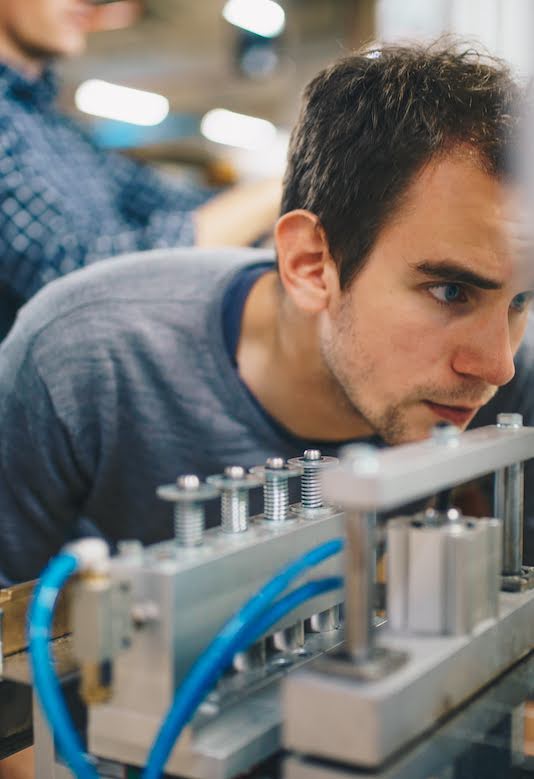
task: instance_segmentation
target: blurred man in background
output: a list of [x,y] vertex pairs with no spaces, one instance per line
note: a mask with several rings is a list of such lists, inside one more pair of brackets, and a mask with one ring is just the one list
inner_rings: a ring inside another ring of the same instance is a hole
[[[1,0],[0,5],[0,339],[8,329],[17,308],[47,282],[94,261],[127,252],[158,247],[198,245],[248,244],[264,233],[276,219],[280,192],[279,183],[274,180],[235,188],[213,198],[208,190],[165,180],[151,168],[97,147],[77,124],[55,108],[57,85],[51,65],[54,59],[83,53],[88,32],[103,25],[103,15],[114,7],[83,0]],[[122,0],[116,8],[136,7]]]

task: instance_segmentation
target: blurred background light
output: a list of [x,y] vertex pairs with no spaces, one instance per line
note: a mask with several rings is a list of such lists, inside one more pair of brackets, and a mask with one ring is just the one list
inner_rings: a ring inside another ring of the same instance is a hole
[[245,76],[252,79],[266,79],[274,74],[279,65],[280,59],[276,49],[274,48],[272,40],[243,31],[242,37],[238,42],[236,49],[236,57],[239,70]]
[[265,120],[250,116],[233,112],[225,109],[212,109],[206,113],[201,122],[201,132],[205,138],[214,142],[251,150],[263,148],[271,144],[276,136],[276,128],[272,123]]
[[160,124],[169,113],[169,101],[163,96],[158,94],[130,88],[95,79],[90,79],[81,84],[75,92],[75,106],[82,112],[101,117],[143,126],[152,126]]
[[231,24],[261,36],[269,38],[279,36],[285,27],[285,13],[281,6],[273,0],[228,0],[223,9],[223,17]]

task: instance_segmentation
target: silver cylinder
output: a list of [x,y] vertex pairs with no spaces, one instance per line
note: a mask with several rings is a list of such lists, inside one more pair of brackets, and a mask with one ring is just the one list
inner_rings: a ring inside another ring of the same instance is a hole
[[203,535],[205,516],[205,511],[202,504],[194,502],[176,502],[174,509],[174,519],[175,537],[178,544],[184,547],[191,547],[201,545],[203,540]]
[[446,549],[447,535],[442,525],[424,525],[411,525],[408,531],[408,550],[409,560],[407,606],[407,626],[410,631],[418,634],[439,635],[444,632],[445,612],[445,591],[447,582],[446,559]]
[[448,635],[464,635],[470,633],[476,623],[477,597],[477,587],[479,567],[477,558],[482,550],[477,548],[477,539],[474,531],[459,524],[448,528],[444,531],[445,537],[446,565],[445,569],[446,577],[446,585],[443,593],[444,597],[444,633]]
[[387,553],[386,557],[387,569],[387,592],[386,610],[389,627],[394,631],[404,631],[407,625],[407,613],[408,605],[407,601],[409,562],[409,553],[408,548],[410,519],[406,517],[400,517],[387,522],[386,537]]
[[221,523],[223,532],[230,533],[239,533],[244,532],[248,529],[249,511],[249,495],[248,490],[232,489],[224,489],[221,494]]
[[361,661],[367,659],[373,647],[374,635],[373,612],[375,572],[376,565],[375,542],[376,512],[348,510],[345,515],[346,542],[345,567],[345,631],[347,652],[354,660]]

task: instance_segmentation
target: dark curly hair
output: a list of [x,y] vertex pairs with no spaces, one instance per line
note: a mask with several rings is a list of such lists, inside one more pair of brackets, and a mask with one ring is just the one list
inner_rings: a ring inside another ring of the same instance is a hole
[[364,50],[341,59],[318,74],[305,89],[299,117],[292,133],[282,200],[282,214],[300,208],[313,212],[320,220],[326,234],[331,253],[338,267],[341,286],[346,287],[361,268],[379,233],[416,174],[432,158],[465,144],[475,150],[482,165],[491,175],[504,176],[511,172],[511,149],[518,127],[520,90],[503,62],[469,48],[459,49],[458,42],[442,41],[432,45],[388,46]]

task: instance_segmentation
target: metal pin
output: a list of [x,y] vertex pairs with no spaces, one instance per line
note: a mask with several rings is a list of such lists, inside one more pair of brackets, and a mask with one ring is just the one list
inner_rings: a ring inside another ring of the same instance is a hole
[[[504,576],[520,576],[522,572],[523,542],[523,527],[524,473],[523,463],[519,462],[499,470],[495,474],[494,505],[495,516],[503,520],[503,567],[502,572]],[[517,429],[522,428],[523,422],[521,414],[502,413],[497,416],[497,424],[498,428]]]

